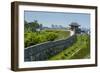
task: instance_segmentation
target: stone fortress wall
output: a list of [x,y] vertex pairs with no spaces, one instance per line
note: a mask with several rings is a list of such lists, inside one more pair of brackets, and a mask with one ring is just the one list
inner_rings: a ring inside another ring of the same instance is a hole
[[75,40],[76,36],[77,35],[73,35],[68,38],[60,40],[52,41],[45,42],[43,43],[28,47],[29,48],[25,48],[24,53],[24,60],[25,62],[32,61],[37,61],[48,60],[49,57],[55,55],[60,52],[72,45],[74,42],[75,44],[76,38]]

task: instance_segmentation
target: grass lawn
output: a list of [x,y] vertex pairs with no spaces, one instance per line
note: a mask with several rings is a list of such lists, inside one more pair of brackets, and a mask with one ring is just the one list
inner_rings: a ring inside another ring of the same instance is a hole
[[49,29],[48,30],[44,30],[40,32],[46,32],[47,35],[49,33],[47,32],[52,32],[57,34],[58,37],[54,40],[63,39],[64,39],[70,36],[70,33],[71,32],[62,30],[56,29],[53,30]]
[[50,58],[50,60],[56,60],[69,59],[77,59],[90,58],[90,45],[89,47],[90,42],[89,35],[85,34],[81,35],[77,35],[77,39],[76,43],[75,43],[71,46],[68,48],[67,48],[58,54]]

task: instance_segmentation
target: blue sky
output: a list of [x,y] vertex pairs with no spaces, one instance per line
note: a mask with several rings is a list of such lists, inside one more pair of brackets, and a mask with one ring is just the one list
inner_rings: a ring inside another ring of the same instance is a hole
[[80,25],[82,26],[80,27],[86,28],[90,28],[90,14],[80,13],[69,13],[65,12],[67,13],[59,12],[46,12],[32,11],[25,11],[24,13],[24,17],[27,22],[31,22],[35,20],[38,20],[39,23],[43,24],[43,26],[50,27],[52,24],[57,25],[62,25],[63,27],[67,27],[70,23],[75,22],[76,22]]

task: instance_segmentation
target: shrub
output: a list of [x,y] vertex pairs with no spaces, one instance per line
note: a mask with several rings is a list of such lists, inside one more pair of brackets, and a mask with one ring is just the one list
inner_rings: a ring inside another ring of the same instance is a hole
[[52,32],[48,32],[47,36],[46,34],[46,39],[49,41],[53,41],[57,38],[57,34]]
[[37,45],[37,43],[41,43],[46,41],[46,39],[44,35],[37,35],[36,37],[31,40],[36,43]]
[[25,47],[26,47],[36,44],[36,43],[37,42],[32,40],[36,38],[36,33],[28,32],[24,34],[24,38],[25,36],[24,41]]

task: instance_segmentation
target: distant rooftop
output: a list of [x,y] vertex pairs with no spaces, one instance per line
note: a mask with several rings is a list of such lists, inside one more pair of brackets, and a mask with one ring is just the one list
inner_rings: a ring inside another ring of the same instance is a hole
[[78,23],[74,22],[73,22],[68,26],[80,26]]

